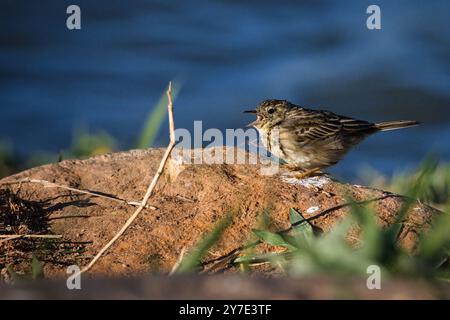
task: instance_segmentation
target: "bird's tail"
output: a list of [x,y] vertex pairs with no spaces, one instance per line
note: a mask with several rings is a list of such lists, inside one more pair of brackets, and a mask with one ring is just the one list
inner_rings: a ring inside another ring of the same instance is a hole
[[377,123],[375,124],[375,128],[380,129],[378,130],[383,131],[394,130],[404,128],[418,125],[421,123],[417,121],[407,120],[400,120],[398,121],[392,121]]

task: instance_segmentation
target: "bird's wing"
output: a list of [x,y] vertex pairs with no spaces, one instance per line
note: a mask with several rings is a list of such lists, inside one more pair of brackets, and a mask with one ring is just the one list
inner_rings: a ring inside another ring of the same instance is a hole
[[340,122],[343,126],[343,130],[347,132],[348,133],[365,132],[370,131],[374,129],[374,123],[372,123],[367,121],[354,119],[352,118],[342,116],[338,116]]
[[332,148],[341,149],[343,147],[338,138],[343,135],[367,131],[368,130],[373,127],[373,124],[368,122],[341,116],[328,111],[323,111],[304,109],[298,109],[290,112],[283,125],[285,127],[295,133],[297,142],[302,145],[315,144],[319,142],[327,144]]

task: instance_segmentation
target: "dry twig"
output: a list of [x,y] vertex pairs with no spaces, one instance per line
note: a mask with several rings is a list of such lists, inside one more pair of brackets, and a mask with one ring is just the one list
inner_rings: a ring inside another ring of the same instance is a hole
[[144,197],[139,206],[122,227],[119,231],[97,254],[87,266],[82,269],[79,273],[87,272],[98,260],[114,243],[128,228],[137,217],[139,214],[145,207],[158,181],[164,170],[167,161],[176,143],[175,136],[175,129],[173,117],[173,108],[172,97],[171,84],[169,81],[169,85],[167,90],[168,106],[169,128],[170,136],[170,140],[169,144],[161,161],[159,167],[150,184],[148,188]]
[[22,238],[46,238],[51,239],[60,238],[63,236],[61,235],[47,235],[27,234],[23,235],[17,234],[9,234],[7,235],[0,235],[0,239],[2,238],[4,239],[0,240],[0,244],[8,241],[11,240]]
[[173,266],[169,274],[169,276],[174,274],[178,269],[183,259],[186,249],[187,248],[183,247],[178,257],[176,262]]
[[[102,194],[94,192],[78,189],[62,185],[48,181],[44,180],[36,179],[26,178],[21,180],[13,182],[14,183],[36,183],[41,184],[48,187],[52,187],[59,188],[72,191],[75,192],[89,195],[102,198],[107,199],[134,206],[140,206],[142,202],[129,201]],[[148,205],[145,207],[152,210],[156,210],[156,207]]]

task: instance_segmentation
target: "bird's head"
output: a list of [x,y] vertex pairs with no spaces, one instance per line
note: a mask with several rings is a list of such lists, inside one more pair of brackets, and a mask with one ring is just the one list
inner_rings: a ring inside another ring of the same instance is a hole
[[255,109],[251,110],[244,111],[244,113],[248,113],[255,114],[257,118],[256,120],[248,124],[247,126],[253,126],[259,129],[268,129],[273,127],[277,125],[281,122],[286,118],[286,113],[293,107],[291,103],[285,100],[280,100],[272,99],[270,100],[266,100],[259,104]]

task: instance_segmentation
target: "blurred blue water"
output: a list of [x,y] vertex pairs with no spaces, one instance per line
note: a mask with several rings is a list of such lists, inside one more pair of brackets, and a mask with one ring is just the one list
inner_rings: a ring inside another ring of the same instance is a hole
[[[283,98],[305,106],[328,109],[346,115],[371,120],[417,119],[425,122],[421,127],[373,136],[357,148],[332,171],[338,175],[352,177],[362,164],[368,164],[385,173],[416,165],[428,152],[433,151],[450,161],[450,1],[375,1],[382,9],[382,31],[369,31],[366,27],[366,8],[372,1],[254,1],[60,1],[0,1],[0,7],[0,139],[11,141],[20,153],[27,154],[43,150],[56,152],[69,146],[74,128],[84,126],[94,130],[103,129],[113,134],[125,149],[136,141],[146,116],[165,88],[169,79],[180,79],[184,85],[176,102],[176,126],[190,129],[194,120],[203,120],[203,127],[230,128],[243,127],[250,120],[240,112],[267,98]],[[82,31],[68,31],[65,25],[66,9],[69,4],[78,4],[82,11]],[[167,132],[160,132],[158,144],[167,143]]]

